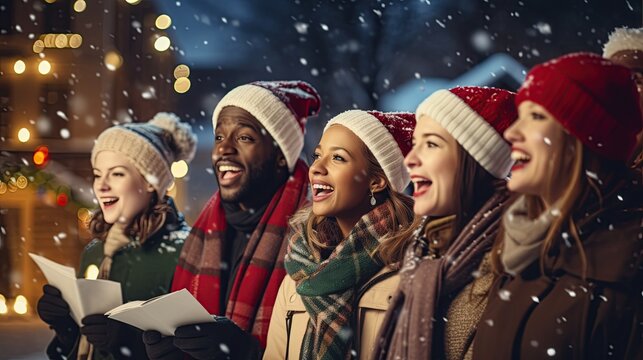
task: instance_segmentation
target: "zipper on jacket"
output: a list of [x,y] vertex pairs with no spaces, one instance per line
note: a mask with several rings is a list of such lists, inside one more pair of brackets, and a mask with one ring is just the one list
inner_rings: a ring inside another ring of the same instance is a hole
[[288,360],[289,354],[289,346],[290,338],[292,323],[292,319],[295,312],[291,310],[287,312],[285,320],[286,322],[287,338],[285,356],[285,360]]

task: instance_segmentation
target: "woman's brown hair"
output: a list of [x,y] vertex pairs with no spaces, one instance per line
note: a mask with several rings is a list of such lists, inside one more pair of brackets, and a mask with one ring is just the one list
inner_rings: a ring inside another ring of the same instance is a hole
[[[412,202],[408,196],[393,190],[389,181],[375,157],[364,144],[362,144],[363,154],[367,160],[367,167],[366,172],[370,178],[381,178],[385,179],[386,183],[385,189],[375,194],[379,203],[384,202],[388,209],[390,214],[393,214],[392,222],[394,229],[404,229],[409,226],[413,218],[413,213]],[[320,256],[321,252],[327,249],[330,245],[323,242],[319,237],[316,230],[326,221],[333,221],[323,216],[318,216],[313,213],[311,205],[301,209],[292,216],[289,222],[292,231],[301,235],[303,224],[309,246],[315,251],[316,256]],[[380,257],[384,258],[382,251],[386,253],[393,252],[393,253],[402,252],[403,243],[393,242],[380,249]],[[395,238],[397,234],[400,230],[395,230],[388,234],[384,239],[380,239],[380,245],[388,239]]]
[[[126,234],[135,238],[142,245],[149,237],[155,233],[165,224],[166,220],[175,221],[178,217],[178,215],[173,207],[165,200],[159,201],[157,193],[153,192],[148,206],[139,214],[132,221],[125,229]],[[112,225],[106,222],[102,212],[99,207],[93,214],[89,221],[88,227],[93,237],[104,241]]]
[[[453,189],[453,193],[456,200],[455,220],[451,230],[451,236],[447,238],[437,238],[435,243],[430,246],[439,253],[446,250],[455,238],[473,217],[486,201],[493,195],[496,190],[505,180],[498,180],[486,170],[457,143],[458,168]],[[402,260],[404,249],[412,239],[415,232],[422,222],[423,216],[416,216],[412,224],[381,244],[381,255],[388,264]],[[435,238],[432,234],[424,234],[428,238]],[[395,247],[388,243],[395,243]]]

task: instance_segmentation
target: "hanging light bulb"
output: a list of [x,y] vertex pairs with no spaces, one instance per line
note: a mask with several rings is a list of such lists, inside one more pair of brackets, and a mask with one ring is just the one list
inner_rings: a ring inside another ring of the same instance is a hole
[[6,298],[3,296],[5,295],[0,294],[0,315],[6,315],[8,312],[8,308],[6,302]]
[[26,65],[24,61],[22,60],[17,60],[14,64],[14,72],[17,74],[23,74],[26,69]]
[[161,52],[165,51],[170,47],[171,43],[170,39],[166,36],[160,36],[155,40],[154,44],[154,48],[158,51]]
[[159,15],[156,19],[155,24],[157,28],[162,30],[166,29],[170,27],[172,22],[171,17],[165,14],[161,14],[163,15]]
[[51,65],[47,60],[43,60],[39,63],[38,68],[38,72],[39,70],[40,74],[44,75],[48,74],[51,70]]
[[18,140],[23,143],[25,143],[29,141],[30,137],[30,131],[26,128],[21,128],[18,132]]
[[15,299],[15,301],[13,307],[14,312],[20,315],[23,315],[27,313],[28,308],[28,304],[27,300],[24,296],[20,295]]

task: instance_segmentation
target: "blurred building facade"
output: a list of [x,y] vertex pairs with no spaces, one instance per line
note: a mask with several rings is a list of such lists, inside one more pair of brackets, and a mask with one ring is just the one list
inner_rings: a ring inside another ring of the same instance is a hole
[[158,15],[152,2],[98,1],[37,0],[21,1],[2,1],[0,6],[0,294],[5,296],[9,314],[16,298],[21,294],[27,299],[29,313],[33,314],[35,304],[45,279],[27,254],[32,251],[67,266],[77,267],[80,253],[90,238],[84,223],[95,206],[91,189],[93,176],[89,156],[95,139],[102,130],[116,122],[145,121],[161,109],[172,112],[176,103],[171,84],[163,74],[171,75],[175,65],[174,52],[155,50],[155,40],[165,33],[154,25]]

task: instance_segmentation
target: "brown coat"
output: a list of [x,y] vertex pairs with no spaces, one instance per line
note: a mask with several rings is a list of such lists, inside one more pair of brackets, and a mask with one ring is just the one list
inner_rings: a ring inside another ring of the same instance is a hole
[[[287,358],[291,360],[299,359],[303,339],[309,319],[301,298],[296,292],[296,284],[290,277],[286,275],[280,287],[273,310],[268,333],[267,346],[263,356],[263,360],[279,360],[286,359],[286,350],[288,353]],[[374,347],[377,334],[392,296],[396,289],[399,281],[399,276],[391,272],[391,268],[384,268],[372,278],[377,280],[362,294],[359,300],[358,311],[360,318],[358,322],[360,345],[359,359],[368,359]],[[383,275],[388,273],[392,276]]]
[[563,241],[545,257],[545,276],[541,273],[538,259],[514,278],[507,275],[500,277],[491,290],[487,307],[479,324],[474,343],[473,355],[475,359],[541,359],[545,358],[574,359],[598,358],[631,359],[643,357],[641,332],[643,317],[642,222],[642,212],[640,208],[640,194],[620,192],[619,198],[631,201],[629,206],[620,206],[602,210],[577,222],[587,258],[587,278],[583,281],[581,258],[578,247]]

